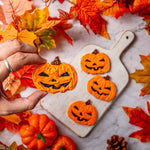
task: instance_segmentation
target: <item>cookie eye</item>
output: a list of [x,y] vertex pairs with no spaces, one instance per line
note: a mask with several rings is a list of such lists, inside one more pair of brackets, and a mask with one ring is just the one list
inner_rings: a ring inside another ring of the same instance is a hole
[[90,60],[86,59],[85,61],[88,62],[92,62]]
[[69,76],[68,72],[66,72],[61,75],[60,76],[60,77]]
[[49,77],[49,75],[43,72],[42,72],[38,75],[40,76]]

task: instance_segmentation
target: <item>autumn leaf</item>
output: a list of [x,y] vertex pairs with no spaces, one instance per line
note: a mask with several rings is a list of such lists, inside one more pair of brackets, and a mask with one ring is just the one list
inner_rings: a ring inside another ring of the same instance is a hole
[[139,13],[142,11],[144,12],[142,13],[147,12],[147,9],[150,5],[149,0],[141,0],[143,1],[139,0],[134,0],[132,7],[130,7],[131,14],[132,12],[133,14],[135,13]]
[[141,62],[144,67],[144,69],[142,70],[136,70],[134,73],[130,74],[130,77],[134,79],[134,81],[135,79],[137,83],[144,83],[145,85],[143,89],[142,88],[140,96],[144,96],[150,94],[150,54],[147,56],[140,55],[141,58]]
[[112,0],[104,0],[103,3],[108,5],[108,4],[112,7],[108,7],[110,8],[104,10],[102,13],[104,15],[108,16],[112,16],[116,18],[117,19],[121,16],[123,16],[125,12],[126,13],[130,13],[129,9],[131,1],[134,1],[132,0],[131,0],[129,4],[129,0],[120,0],[116,1]]
[[24,0],[1,0],[3,3],[3,5],[0,5],[0,21],[1,21],[5,24],[9,24],[13,21],[15,16],[18,16],[23,15],[26,10],[31,10],[32,8],[33,3],[32,1]]
[[19,32],[18,33],[18,29],[17,31],[11,23],[6,30],[4,32],[0,30],[0,34],[3,38],[2,37],[1,42],[3,42],[9,40],[18,40],[20,41],[31,45],[34,46],[34,42],[33,44],[34,40],[38,37],[32,32],[30,32],[25,29]]
[[[130,124],[137,126],[143,129],[136,131],[129,135],[129,137],[137,138],[138,139],[142,142],[150,142],[150,115],[148,115],[139,107],[134,108],[126,107],[122,106],[124,107],[122,107],[124,111],[128,116],[130,120],[129,121]],[[149,111],[150,109],[150,104],[147,100],[147,105]],[[150,111],[149,112],[150,114]]]
[[0,116],[5,119],[18,125],[21,121],[21,119],[18,115],[14,114],[6,116]]
[[99,5],[101,4],[99,0],[77,0],[77,1],[76,5],[70,8],[70,15],[75,14],[77,15],[77,19],[80,21],[81,25],[83,25],[88,32],[89,32],[88,28],[87,27],[87,23],[91,29],[95,34],[99,34],[104,37],[108,39],[109,39],[109,36],[106,30],[106,26],[107,22],[100,16],[100,12],[104,9],[103,5]]
[[3,87],[6,93],[6,94],[9,98],[13,98],[15,95],[20,93],[21,89],[23,90],[23,88],[22,88],[20,79],[15,78],[15,76],[11,73],[3,82]]
[[146,20],[146,24],[145,28],[150,36],[150,19],[144,19],[145,22]]
[[19,18],[21,18],[21,24],[19,24],[19,26],[20,28],[29,30],[30,31],[34,32],[34,33],[38,38],[34,41],[36,46],[38,47],[38,51],[40,51],[40,47],[45,47],[48,51],[50,48],[54,48],[56,47],[55,42],[53,38],[56,34],[56,32],[53,27],[54,26],[60,23],[60,20],[48,20],[49,16],[49,12],[48,7],[43,8],[45,9],[40,9],[36,8],[32,14],[28,12],[27,12]]
[[0,131],[4,129],[5,128],[9,131],[14,133],[15,134],[19,131],[20,127],[24,124],[27,124],[28,123],[28,119],[31,114],[31,113],[30,111],[26,111],[24,112],[18,113],[6,116],[1,116],[0,119],[1,124],[0,125]]
[[23,67],[18,71],[16,72],[11,73],[16,77],[16,78],[20,80],[22,86],[24,87],[28,86],[32,88],[35,88],[32,78],[32,73],[35,68],[36,68],[35,65],[27,65]]
[[49,12],[48,7],[43,8],[45,9],[40,9],[36,8],[33,13],[29,13],[28,11],[24,13],[21,17],[20,15],[21,23],[20,25],[19,23],[19,27],[23,29],[27,29],[28,31],[32,31],[34,32],[40,29],[40,30],[43,29],[43,30],[52,28],[52,27],[60,22],[59,20],[50,20],[50,21],[48,20],[49,16]]
[[48,50],[52,48],[55,48],[56,47],[55,40],[51,37],[56,35],[56,31],[52,29],[47,29],[43,30],[44,29],[40,30],[39,30],[34,33],[38,36],[38,39],[35,40],[35,43],[38,48],[38,51],[40,51],[40,47],[44,47]]
[[68,20],[71,19],[69,14],[66,12],[60,9],[58,9],[59,13],[59,18],[55,17],[49,17],[49,20],[54,20],[52,19],[57,20],[61,20],[59,21],[61,22],[56,25],[52,27],[56,30],[56,32],[61,34],[63,38],[65,38],[68,42],[69,43],[72,45],[73,45],[73,39],[72,41],[71,37],[64,31],[70,29],[72,26],[72,24],[68,24]]

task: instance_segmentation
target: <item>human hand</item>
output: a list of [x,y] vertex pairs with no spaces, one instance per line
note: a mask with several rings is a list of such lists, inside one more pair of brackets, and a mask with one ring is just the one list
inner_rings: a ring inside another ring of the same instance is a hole
[[25,98],[20,98],[13,100],[7,98],[3,90],[2,83],[8,76],[10,72],[9,71],[7,67],[5,65],[3,60],[7,60],[9,64],[14,72],[19,70],[20,69],[25,65],[38,64],[46,63],[46,60],[41,57],[38,53],[38,50],[34,47],[30,45],[16,40],[14,41],[12,41],[10,40],[0,44],[0,115],[6,115],[14,113],[21,112],[27,110],[33,109],[40,99],[46,95],[47,93],[48,92],[38,91],[35,92],[29,96]]

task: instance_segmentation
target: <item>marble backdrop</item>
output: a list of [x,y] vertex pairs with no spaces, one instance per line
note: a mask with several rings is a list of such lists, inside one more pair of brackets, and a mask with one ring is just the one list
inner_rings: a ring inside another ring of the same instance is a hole
[[[73,46],[69,45],[67,41],[60,36],[56,40],[57,49],[52,49],[48,51],[43,49],[40,53],[42,56],[46,58],[49,63],[56,56],[60,56],[61,60],[69,63],[73,58],[85,45],[90,44],[94,44],[98,45],[107,49],[111,49],[116,42],[124,31],[129,30],[135,33],[136,38],[133,44],[122,54],[121,59],[127,69],[129,73],[135,72],[135,69],[143,69],[143,67],[140,63],[140,55],[148,55],[150,52],[150,38],[144,28],[145,27],[145,23],[142,18],[135,15],[126,14],[117,20],[113,17],[109,17],[103,16],[108,21],[107,30],[110,36],[110,40],[104,38],[91,32],[88,34],[84,28],[80,25],[79,21],[70,21],[73,23],[73,27],[66,32],[72,37],[73,41]],[[116,101],[106,113],[89,135],[85,138],[80,138],[72,132],[62,124],[54,118],[38,105],[32,110],[33,113],[46,114],[52,119],[56,122],[57,127],[60,134],[70,136],[75,142],[77,144],[78,150],[104,150],[108,147],[106,142],[112,135],[116,134],[124,137],[128,143],[128,150],[150,150],[150,143],[142,143],[138,140],[133,138],[128,137],[132,132],[141,129],[128,123],[129,119],[122,109],[122,106],[134,107],[138,106],[145,110],[148,114],[146,103],[147,100],[150,101],[150,96],[140,97],[140,89],[145,85],[141,84],[137,84],[134,80],[130,79],[129,83],[125,89]],[[1,141],[9,145],[14,141],[21,145],[21,140],[18,134],[15,135],[5,130],[2,132],[0,132],[0,141]],[[58,16],[57,9],[62,9],[68,11],[71,5],[67,1],[61,4],[57,1],[49,7],[50,12],[51,16]],[[40,8],[44,8],[44,3],[42,3],[42,0],[34,0],[35,5]],[[36,90],[33,89],[28,89],[22,93],[22,96],[26,96]]]

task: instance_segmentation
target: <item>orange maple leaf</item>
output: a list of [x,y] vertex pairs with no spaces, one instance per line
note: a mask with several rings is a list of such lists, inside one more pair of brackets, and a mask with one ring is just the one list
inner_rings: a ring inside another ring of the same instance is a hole
[[4,5],[0,5],[0,22],[1,20],[4,24],[8,24],[12,22],[13,20],[14,22],[15,16],[18,16],[23,15],[26,10],[31,10],[32,8],[33,3],[32,1],[24,0],[2,0],[3,4]]
[[133,13],[140,13],[141,11],[141,14],[143,10],[143,14],[145,12],[147,12],[147,8],[149,8],[150,6],[149,0],[134,0],[132,7],[130,7],[130,11]]
[[[132,1],[133,3],[133,0],[129,1],[130,0],[116,0],[118,1],[110,0],[104,0],[103,3],[108,5],[109,2],[111,7],[108,7],[110,8],[104,10],[102,13],[102,14],[107,16],[111,16],[111,15],[117,19],[121,16],[123,16],[124,13],[130,13],[129,8],[131,4]],[[112,3],[112,7],[111,5]]]
[[[139,127],[142,128],[142,129],[132,133],[132,134],[129,135],[129,137],[137,138],[138,139],[142,141],[140,142],[150,142],[150,115],[148,115],[139,107],[134,108],[126,107],[122,106],[124,107],[122,107],[124,111],[128,116],[130,120],[129,119],[129,123]],[[150,112],[150,104],[147,100],[147,106],[149,114]]]
[[142,70],[136,70],[135,73],[130,74],[130,77],[136,80],[137,83],[144,83],[145,85],[143,89],[142,88],[140,96],[142,96],[150,94],[150,54],[147,56],[140,55],[141,59],[141,62],[144,67],[144,69]]
[[26,29],[19,32],[14,28],[13,24],[10,24],[6,30],[4,32],[0,30],[0,34],[3,38],[2,37],[1,42],[3,42],[9,40],[18,40],[20,41],[31,45],[34,46],[34,42],[33,44],[34,40],[38,37],[32,32],[30,32],[26,30]]
[[16,78],[12,73],[4,80],[3,85],[5,91],[7,96],[9,97],[7,98],[14,98],[21,97],[17,95],[22,91],[25,90],[25,87],[22,87],[21,84],[21,80]]
[[107,22],[100,16],[100,12],[104,9],[104,7],[99,0],[77,0],[76,5],[70,8],[70,12],[69,12],[71,16],[75,14],[76,17],[77,15],[77,19],[80,21],[81,25],[83,25],[88,32],[89,32],[88,27],[87,29],[87,24],[89,25],[91,29],[95,34],[99,34],[104,37],[108,39],[109,39],[109,36],[106,30],[106,24]]

